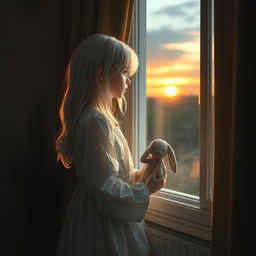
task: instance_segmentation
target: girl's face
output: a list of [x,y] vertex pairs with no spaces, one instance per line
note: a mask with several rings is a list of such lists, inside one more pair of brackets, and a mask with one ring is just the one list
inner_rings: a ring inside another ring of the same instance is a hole
[[111,90],[113,97],[118,99],[122,98],[122,96],[126,91],[131,83],[131,81],[129,77],[128,78],[128,73],[125,71],[124,71],[120,73],[115,75],[110,76],[110,82]]

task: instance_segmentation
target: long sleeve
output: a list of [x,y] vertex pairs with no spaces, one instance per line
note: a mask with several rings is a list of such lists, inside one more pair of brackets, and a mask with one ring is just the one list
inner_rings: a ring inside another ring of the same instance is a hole
[[114,143],[111,137],[111,129],[105,118],[100,116],[99,116],[88,119],[80,120],[81,121],[77,128],[75,147],[76,171],[79,178],[96,200],[99,210],[103,213],[112,217],[128,221],[140,222],[144,218],[145,212],[149,203],[149,193],[145,183],[138,183],[130,184],[118,178],[119,168],[119,163],[115,152]]

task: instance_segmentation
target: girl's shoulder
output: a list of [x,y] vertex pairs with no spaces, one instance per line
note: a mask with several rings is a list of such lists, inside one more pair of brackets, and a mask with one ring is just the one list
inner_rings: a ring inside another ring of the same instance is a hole
[[99,129],[103,131],[104,133],[109,135],[112,131],[110,122],[108,120],[103,114],[93,107],[87,106],[82,112],[80,116],[79,121],[78,127],[82,128],[82,129],[86,127],[91,127],[91,129]]
[[104,126],[106,127],[110,126],[108,124],[109,122],[105,116],[93,107],[87,106],[82,112],[79,119],[80,119],[79,122],[84,125],[87,125],[88,123],[93,124],[99,124]]
[[113,140],[113,129],[111,125],[109,120],[100,112],[96,109],[92,107],[87,106],[82,112],[79,119],[78,124],[77,131],[78,133],[86,131],[92,132],[92,134],[97,133],[105,134],[105,135],[109,137],[109,139]]
[[107,120],[105,116],[99,111],[95,108],[90,106],[88,106],[82,111],[81,118],[88,121],[92,120],[99,119],[107,122]]
[[119,128],[118,124],[117,126],[112,126],[110,121],[105,115],[95,108],[91,106],[87,106],[82,112],[82,118],[88,121],[97,120],[99,120],[106,123],[109,127],[115,128]]

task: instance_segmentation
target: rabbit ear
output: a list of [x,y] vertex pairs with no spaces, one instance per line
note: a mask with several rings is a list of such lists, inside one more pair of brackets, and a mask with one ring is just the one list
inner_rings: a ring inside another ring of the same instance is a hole
[[168,143],[168,153],[169,163],[170,167],[174,174],[175,173],[176,173],[178,168],[176,159],[175,154],[171,146]]
[[142,155],[140,159],[141,162],[146,163],[147,160],[146,160],[149,155],[152,148],[152,146],[154,142],[153,140],[148,147],[147,147],[145,151]]

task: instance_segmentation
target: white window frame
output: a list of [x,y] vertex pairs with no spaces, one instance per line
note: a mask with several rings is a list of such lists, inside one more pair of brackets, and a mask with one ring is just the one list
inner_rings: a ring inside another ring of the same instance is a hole
[[[211,88],[212,78],[211,65],[210,61],[212,56],[211,43],[212,29],[211,25],[212,17],[213,0],[201,0],[201,15],[200,36],[201,40],[200,59],[200,155],[200,189],[199,197],[167,189],[162,189],[156,193],[150,196],[150,203],[146,214],[145,219],[155,223],[193,235],[207,240],[211,240],[211,180],[212,153],[213,133],[212,116],[209,114],[212,107],[212,93]],[[127,119],[125,123],[124,132],[127,138],[133,158],[135,168],[141,169],[144,165],[139,160],[146,147],[146,74],[146,0],[136,0],[135,4],[130,44],[138,54],[140,62],[138,72],[133,78],[133,84],[132,88],[126,96],[128,104]]]

